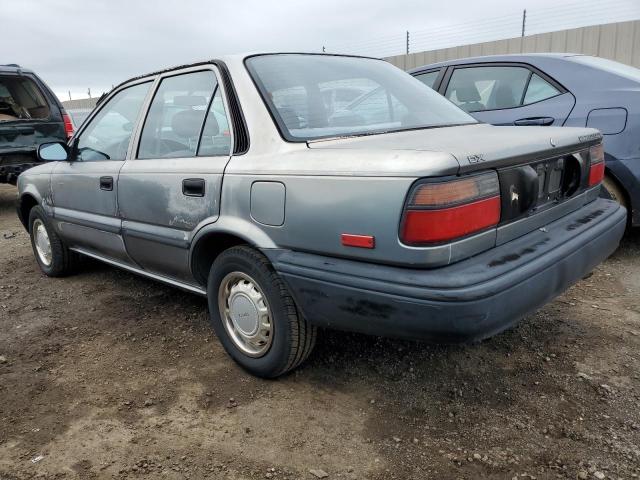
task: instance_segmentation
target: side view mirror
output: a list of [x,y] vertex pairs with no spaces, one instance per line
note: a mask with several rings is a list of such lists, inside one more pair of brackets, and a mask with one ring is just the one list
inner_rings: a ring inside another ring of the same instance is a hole
[[69,159],[69,150],[66,144],[59,142],[52,142],[50,143],[44,143],[39,146],[37,154],[39,160],[44,161],[65,161]]

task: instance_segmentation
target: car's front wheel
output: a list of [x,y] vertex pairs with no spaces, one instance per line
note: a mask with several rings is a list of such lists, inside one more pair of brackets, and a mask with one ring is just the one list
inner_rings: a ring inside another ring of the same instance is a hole
[[34,206],[31,210],[29,216],[29,231],[34,255],[40,268],[47,276],[54,277],[64,276],[72,271],[75,261],[75,254],[69,250],[57,234],[50,224],[44,211],[40,206]]
[[298,310],[285,284],[265,257],[255,249],[245,246],[237,246],[224,251],[212,265],[208,280],[208,302],[212,325],[225,349],[234,360],[251,373],[261,377],[274,378],[292,370],[306,359],[315,345],[316,327],[307,323]]

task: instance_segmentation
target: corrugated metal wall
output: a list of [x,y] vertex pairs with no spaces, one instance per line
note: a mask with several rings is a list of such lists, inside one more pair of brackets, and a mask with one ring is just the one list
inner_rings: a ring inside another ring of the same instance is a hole
[[401,55],[385,58],[391,63],[405,70],[432,63],[448,60],[476,56],[515,53],[552,52],[565,52],[589,54],[611,59],[640,68],[640,20],[592,26],[482,43],[414,53],[407,55]]

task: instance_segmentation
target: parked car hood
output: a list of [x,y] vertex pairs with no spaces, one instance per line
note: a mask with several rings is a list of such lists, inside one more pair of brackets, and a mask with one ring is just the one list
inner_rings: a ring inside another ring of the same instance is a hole
[[461,126],[423,129],[371,135],[318,140],[309,142],[309,147],[313,149],[342,149],[427,151],[449,153],[456,158],[460,166],[459,172],[464,172],[530,162],[534,160],[581,149],[601,140],[601,135],[596,129],[558,127],[528,127],[494,126],[486,124],[476,124]]

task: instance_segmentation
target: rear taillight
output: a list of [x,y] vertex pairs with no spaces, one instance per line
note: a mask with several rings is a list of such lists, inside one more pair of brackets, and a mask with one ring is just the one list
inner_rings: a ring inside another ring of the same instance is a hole
[[604,153],[603,144],[599,144],[590,148],[589,153],[590,160],[589,181],[589,187],[594,186],[598,184],[603,180],[605,171],[605,158]]
[[494,171],[483,174],[444,182],[426,182],[416,184],[410,193],[405,209],[401,226],[401,239],[404,243],[416,245],[438,243],[448,241],[482,231],[497,225],[500,220],[501,203],[498,177]]
[[71,117],[65,112],[63,112],[62,115],[64,126],[65,131],[67,138],[68,139],[69,139],[73,136],[74,132],[74,126]]

